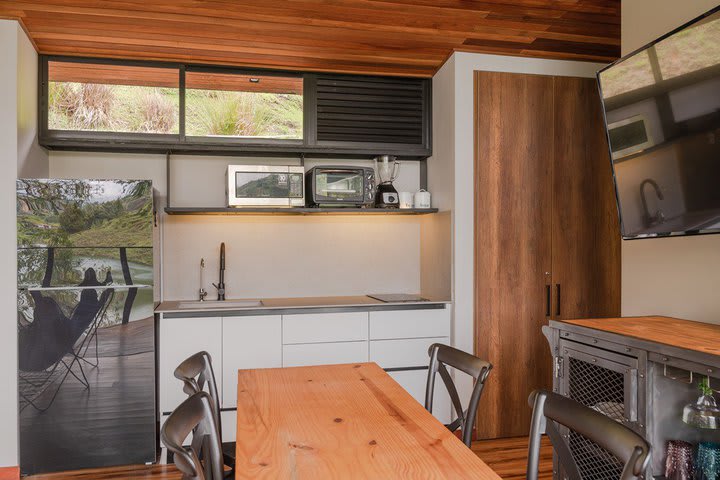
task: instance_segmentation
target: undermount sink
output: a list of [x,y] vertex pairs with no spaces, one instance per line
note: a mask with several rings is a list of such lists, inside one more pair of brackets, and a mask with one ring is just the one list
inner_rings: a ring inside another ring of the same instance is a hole
[[263,302],[260,300],[236,300],[214,301],[198,301],[193,301],[179,302],[177,306],[181,309],[190,309],[197,308],[195,309],[212,308],[246,308],[259,307],[263,306]]

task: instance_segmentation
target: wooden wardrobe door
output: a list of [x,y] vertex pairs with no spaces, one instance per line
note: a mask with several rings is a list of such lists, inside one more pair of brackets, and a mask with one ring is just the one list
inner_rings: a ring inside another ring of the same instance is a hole
[[475,72],[475,322],[476,354],[494,364],[481,400],[477,425],[479,439],[527,435],[532,412],[528,405],[528,395],[536,388],[551,386],[551,352],[540,328],[546,324],[546,273],[551,269],[551,230],[553,138],[553,78],[548,76],[485,72]]
[[552,236],[553,318],[562,319],[620,316],[620,235],[613,181],[599,97],[595,79],[555,77],[555,159],[553,182],[553,222]]

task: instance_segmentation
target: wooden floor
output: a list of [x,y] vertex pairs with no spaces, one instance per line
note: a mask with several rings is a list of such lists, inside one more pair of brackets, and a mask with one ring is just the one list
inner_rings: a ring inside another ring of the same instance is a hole
[[182,476],[173,466],[167,465],[152,465],[150,466],[140,465],[138,466],[126,466],[84,470],[27,476],[23,479],[42,480],[126,480],[141,479],[164,480],[181,480]]
[[[525,479],[525,474],[527,451],[527,437],[480,441],[473,444],[472,449],[477,455],[504,479]],[[164,480],[180,480],[181,476],[172,466],[158,465],[151,466],[129,466],[39,475],[25,477],[26,480],[126,480],[141,479]],[[548,441],[544,441],[541,452],[540,463],[540,474],[539,479],[552,479],[552,450]]]
[[[503,439],[479,441],[473,443],[472,450],[503,479],[521,480],[526,478],[526,473],[528,437],[516,437]],[[539,480],[547,480],[552,479],[552,448],[548,439],[544,436],[540,453]]]

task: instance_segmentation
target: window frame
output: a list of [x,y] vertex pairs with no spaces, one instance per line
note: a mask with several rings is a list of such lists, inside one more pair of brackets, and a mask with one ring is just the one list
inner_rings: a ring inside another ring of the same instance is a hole
[[[315,143],[314,104],[305,104],[314,97],[312,86],[314,75],[302,72],[292,71],[269,70],[157,61],[129,60],[48,55],[40,55],[38,74],[38,134],[39,142],[52,148],[61,148],[66,144],[74,149],[97,150],[103,148],[114,148],[129,151],[183,151],[188,150],[214,152],[225,150],[231,152],[240,150],[278,152],[295,152]],[[104,65],[177,69],[179,100],[178,133],[145,133],[98,131],[60,130],[49,128],[49,62],[57,62]],[[218,137],[206,136],[186,136],[186,72],[193,72],[266,76],[298,77],[303,79],[303,139],[246,138],[227,136]]]

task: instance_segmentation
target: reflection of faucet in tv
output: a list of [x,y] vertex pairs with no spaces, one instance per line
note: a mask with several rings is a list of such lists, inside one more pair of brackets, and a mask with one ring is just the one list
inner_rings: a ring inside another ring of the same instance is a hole
[[643,209],[643,221],[646,227],[648,227],[665,222],[665,216],[663,212],[660,208],[653,214],[651,215],[648,208],[647,199],[645,193],[645,186],[649,184],[653,186],[656,195],[659,200],[663,200],[664,196],[658,184],[653,180],[648,178],[642,181],[640,185],[640,193]]

